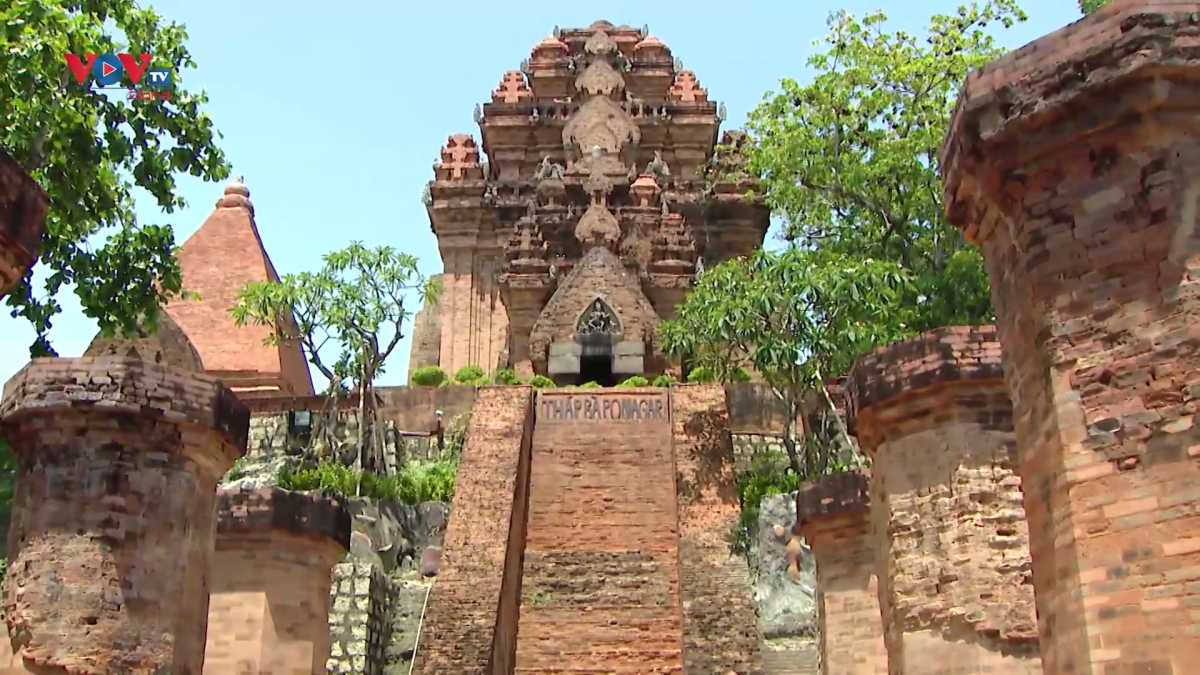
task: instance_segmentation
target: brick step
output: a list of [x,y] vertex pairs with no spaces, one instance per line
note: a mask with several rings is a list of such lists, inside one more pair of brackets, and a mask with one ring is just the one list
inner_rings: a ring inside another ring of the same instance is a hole
[[599,576],[606,576],[622,574],[638,574],[642,575],[660,572],[664,564],[656,561],[636,562],[612,562],[602,563],[572,562],[548,560],[543,561],[527,554],[524,567],[526,576],[547,573],[556,576],[587,574]]
[[817,675],[819,671],[818,657],[815,649],[796,649],[778,650],[762,649],[761,654],[761,660],[765,675]]
[[[647,532],[637,528],[627,532],[625,528],[597,529],[582,525],[565,525],[558,527],[547,525],[538,525],[537,530],[532,526],[535,521],[530,518],[530,529],[526,542],[527,548],[544,549],[554,547],[560,550],[581,551],[633,547],[645,550],[675,551],[674,543],[678,540],[675,535],[665,532]],[[619,534],[621,539],[614,539],[614,534]]]
[[682,667],[673,664],[669,666],[661,666],[648,670],[645,665],[630,666],[617,668],[613,666],[607,666],[592,668],[552,667],[523,668],[519,666],[514,670],[514,674],[541,675],[590,675],[681,675],[685,672]]
[[682,653],[681,649],[665,650],[639,650],[630,648],[607,650],[567,651],[551,646],[552,651],[544,653],[526,653],[518,647],[514,672],[522,673],[619,673],[623,674],[676,673],[682,672]]

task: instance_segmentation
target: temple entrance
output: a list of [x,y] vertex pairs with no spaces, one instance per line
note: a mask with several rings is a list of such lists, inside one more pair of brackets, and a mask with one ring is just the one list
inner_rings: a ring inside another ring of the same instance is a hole
[[620,331],[617,317],[607,305],[597,297],[580,317],[576,327],[577,340],[581,347],[579,376],[577,384],[593,382],[605,387],[615,386],[617,382],[613,370],[613,346],[618,338]]
[[581,340],[582,344],[582,350],[580,358],[580,370],[577,384],[594,382],[604,387],[616,386],[617,382],[613,370],[613,355],[612,344],[607,335],[591,335]]

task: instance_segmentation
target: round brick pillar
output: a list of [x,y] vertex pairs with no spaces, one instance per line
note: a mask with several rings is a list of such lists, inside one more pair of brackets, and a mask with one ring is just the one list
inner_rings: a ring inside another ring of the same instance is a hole
[[830,475],[802,484],[797,495],[797,525],[794,531],[803,536],[811,549],[815,561],[822,674],[887,675],[888,661],[880,612],[875,550],[876,543],[871,530],[867,475],[859,472],[844,472]]
[[3,611],[14,661],[0,665],[33,671],[199,673],[202,665],[208,600],[208,567],[212,548],[216,483],[246,449],[249,410],[214,377],[122,356],[72,359],[36,359],[7,383],[0,409],[0,432],[7,438],[20,466],[8,543],[9,567],[3,582]]
[[1200,95],[1200,60],[1195,3],[1119,0],[990,64],[968,76],[941,155],[949,217],[980,247],[987,262],[1006,372],[1012,392],[1029,522],[1044,660],[1048,673],[1195,672],[1200,654],[1200,592],[1190,589],[1200,569],[1200,528],[1193,511],[1200,494],[1200,434],[1195,423],[1200,404],[1200,236],[1197,226],[1200,174],[1200,125],[1195,102]]
[[332,567],[348,552],[351,530],[351,514],[338,500],[320,495],[269,488],[254,490],[221,490],[217,502],[217,531],[213,564],[204,672],[219,675],[236,672],[325,674],[330,650],[329,609]]
[[0,150],[0,298],[10,291],[24,276],[36,260],[41,246],[44,223],[48,208],[48,197],[44,192],[9,155]]
[[859,358],[849,377],[849,419],[861,446],[872,459],[870,494],[881,612],[891,674],[936,675],[953,663],[954,671],[1041,675],[1027,533],[1017,468],[1011,403],[1001,370],[999,345],[993,327],[948,327],[875,350]]

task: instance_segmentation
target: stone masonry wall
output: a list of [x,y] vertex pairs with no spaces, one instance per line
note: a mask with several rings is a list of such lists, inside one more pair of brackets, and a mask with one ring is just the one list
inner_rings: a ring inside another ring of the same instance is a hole
[[[677,521],[671,454],[672,441],[667,389],[660,388],[601,390],[585,393],[580,390],[543,390],[537,394],[536,421],[532,446],[529,507],[516,668],[517,673],[682,673]],[[615,418],[611,411],[630,412],[636,406],[643,414]]]
[[329,613],[328,618],[331,641],[330,654],[325,668],[330,675],[382,675],[387,640],[390,636],[388,621],[392,593],[388,580],[378,568],[369,563],[347,562],[333,566],[329,600]]
[[[20,466],[8,545],[11,563],[4,580],[4,616],[17,660],[39,671],[199,672],[202,664],[209,597],[209,576],[216,481],[245,450],[249,411],[217,380],[194,372],[166,368],[129,358],[35,359],[6,384],[0,410],[0,431],[8,440]],[[121,588],[123,603],[106,602],[111,588]]]
[[443,561],[437,582],[431,591],[413,672],[420,675],[442,675],[446,673],[485,673],[492,654],[494,633],[500,598],[519,459],[533,393],[530,387],[481,387],[474,407],[459,468],[451,518],[447,528]]
[[217,522],[204,671],[216,675],[236,672],[324,674],[330,651],[329,603],[331,568],[347,552],[351,529],[351,514],[338,500],[321,495],[291,492],[276,488],[251,490],[228,489],[218,492]]
[[822,675],[887,675],[888,657],[881,620],[875,550],[876,542],[871,531],[868,476],[856,472],[835,474],[802,485],[797,496],[797,528],[809,543],[816,561]]
[[34,264],[40,251],[44,222],[49,206],[48,196],[11,156],[0,149],[0,299],[23,278],[28,269]]
[[966,82],[942,152],[948,215],[982,251],[987,262],[1008,381],[1013,392],[1031,537],[1046,673],[1191,673],[1200,661],[1200,532],[1195,507],[1200,491],[1200,333],[1196,332],[1200,298],[1196,189],[1200,157],[1195,131],[1199,32],[1195,3],[1117,1],[972,73]]
[[1041,673],[1027,532],[1015,454],[1010,401],[1001,376],[999,347],[993,327],[950,327],[882,348],[859,358],[851,375],[854,431],[872,459],[871,498],[880,577],[883,585],[880,602],[892,672],[907,675],[989,672],[1006,673]]
[[741,675],[761,672],[760,649],[761,638],[753,607],[747,568],[742,560],[730,554],[726,537],[737,521],[740,507],[737,494],[724,388],[707,385],[671,385],[671,417],[679,514],[680,594],[683,604],[684,665],[687,675],[708,675],[733,671]]

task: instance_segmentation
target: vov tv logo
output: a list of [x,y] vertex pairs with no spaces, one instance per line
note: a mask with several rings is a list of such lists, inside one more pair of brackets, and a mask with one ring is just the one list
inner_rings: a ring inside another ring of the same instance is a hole
[[149,68],[153,58],[151,54],[84,54],[64,54],[68,68],[79,86],[89,86],[89,81],[94,88],[128,90],[128,100],[170,100],[172,95],[173,79],[170,70]]

